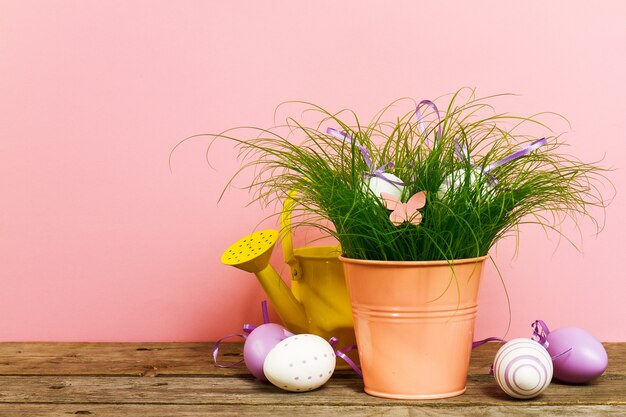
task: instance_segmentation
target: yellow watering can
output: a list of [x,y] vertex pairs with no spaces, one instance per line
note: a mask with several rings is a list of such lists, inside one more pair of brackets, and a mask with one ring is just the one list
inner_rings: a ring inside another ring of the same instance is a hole
[[[232,266],[255,274],[282,321],[289,330],[295,333],[309,333],[316,334],[326,339],[337,337],[341,346],[356,344],[350,303],[343,272],[343,267],[337,257],[342,253],[339,246],[320,246],[293,248],[290,230],[290,221],[295,193],[291,193],[285,202],[281,216],[281,228],[284,233],[282,244],[285,260],[290,267],[291,277],[291,290],[285,283],[269,262],[272,251],[279,234],[277,230],[265,230],[256,232],[237,241],[224,252],[221,258],[223,264]],[[350,352],[349,356],[356,360],[356,353]]]

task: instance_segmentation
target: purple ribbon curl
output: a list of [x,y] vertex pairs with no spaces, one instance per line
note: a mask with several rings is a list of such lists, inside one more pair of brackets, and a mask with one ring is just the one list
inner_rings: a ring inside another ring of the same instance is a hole
[[434,140],[435,145],[437,141],[442,135],[441,118],[440,113],[435,103],[430,100],[423,100],[416,106],[416,110],[415,112],[419,127],[426,140],[426,143],[429,143],[428,135],[425,128],[424,123],[423,116],[420,110],[421,107],[426,106],[431,107],[436,115],[438,120],[437,127],[437,131]]
[[[494,169],[508,163],[523,156],[529,155],[532,152],[547,143],[547,139],[544,137],[515,152],[510,154],[498,161],[489,165],[482,170],[482,174],[486,175],[488,180],[491,185],[497,184],[497,178],[489,172]],[[466,146],[455,139],[455,154],[458,159],[469,163],[471,167],[475,167],[475,165]]]
[[[249,324],[243,324],[243,333],[238,334],[236,333],[226,335],[219,339],[215,344],[212,352],[213,360],[216,366],[220,368],[228,368],[233,367],[239,365],[245,361],[242,359],[235,363],[226,365],[218,363],[219,350],[221,343],[225,340],[234,337],[240,337],[246,340],[248,336],[257,326]],[[267,302],[265,299],[261,304],[262,313],[263,317],[263,323],[265,324],[269,323],[269,318],[267,306]]]
[[474,341],[472,344],[472,349],[473,349],[482,345],[488,342],[492,341],[507,342],[504,339],[496,337],[489,337],[478,341]]
[[328,341],[329,343],[335,351],[336,356],[342,358],[354,371],[358,375],[362,378],[362,372],[358,365],[350,358],[347,355],[348,352],[357,349],[357,345],[350,345],[341,349],[337,349],[338,342],[338,338],[332,336]]
[[[465,145],[461,143],[455,138],[454,142],[455,146],[455,154],[458,159],[468,164],[473,168],[475,167],[475,163],[471,157],[469,151]],[[498,182],[496,177],[489,173],[483,170],[482,172],[486,175],[488,183],[492,186],[496,185]]]
[[366,176],[379,178],[389,183],[399,186],[405,186],[403,182],[390,179],[383,175],[386,169],[393,169],[394,163],[390,161],[376,168],[374,166],[368,149],[350,136],[346,132],[331,128],[327,128],[327,134],[344,141],[348,140],[355,143],[361,152],[363,159],[368,168],[368,172],[365,173]]
[[[489,165],[483,169],[483,173],[488,173],[492,170],[498,167],[508,163],[523,156],[529,155],[533,151],[548,143],[545,137],[531,143],[527,146],[515,152],[510,154],[498,161]],[[470,156],[469,152],[464,144],[461,144],[455,139],[455,153],[458,159],[469,162],[472,167],[476,166]]]
[[547,143],[547,139],[545,137],[534,141],[529,145],[513,153],[508,155],[502,159],[485,167],[484,172],[487,173],[492,170],[498,167],[508,163],[523,156],[529,155],[532,152]]
[[543,320],[537,320],[531,324],[533,331],[533,335],[532,333],[531,339],[536,341],[546,348],[549,346],[549,342],[547,340],[547,336],[549,335],[550,331],[548,327]]
[[[490,341],[506,342],[506,340],[501,338],[495,337],[489,337],[478,341],[474,341],[472,344],[472,349],[474,349]],[[492,364],[489,369],[489,375],[494,376],[493,365],[494,364]]]
[[[548,349],[549,343],[547,337],[550,333],[549,328],[543,320],[537,320],[531,324],[533,330],[533,334],[531,337],[531,339],[536,341],[541,344],[544,348]],[[573,346],[564,351],[553,356],[551,356],[551,359],[554,360],[564,355],[573,350]]]

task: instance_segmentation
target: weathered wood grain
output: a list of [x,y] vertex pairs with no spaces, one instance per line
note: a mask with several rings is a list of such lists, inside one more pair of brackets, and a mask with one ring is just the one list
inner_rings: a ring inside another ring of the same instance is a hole
[[[502,393],[488,374],[488,369],[500,344],[490,343],[475,350],[472,355],[467,391],[464,395],[450,399],[423,401],[399,401],[374,397],[364,394],[362,380],[349,371],[338,372],[325,387],[309,393],[286,393],[271,385],[254,380],[243,367],[223,369],[214,366],[211,356],[212,343],[148,343],[118,344],[74,343],[68,344],[46,343],[2,343],[0,347],[0,416],[63,416],[74,415],[115,416],[259,416],[305,415],[312,416],[332,415],[353,416],[436,416],[457,415],[486,417],[506,415],[519,416],[618,416],[626,415],[626,344],[605,344],[609,357],[609,367],[605,375],[589,385],[574,386],[553,383],[544,394],[530,401],[514,400]],[[241,343],[225,343],[222,350],[221,361],[233,363],[241,358]]]
[[[213,343],[204,343],[29,343],[0,343],[0,375],[119,375],[126,376],[205,375],[248,375],[244,366],[229,368],[218,368],[214,366],[211,354]],[[473,351],[468,375],[478,375],[487,373],[497,350],[502,345],[498,343],[488,343]],[[609,367],[605,375],[626,375],[626,343],[605,343],[605,347],[609,356]],[[223,343],[220,352],[220,362],[226,364],[238,362],[242,357],[242,343]],[[350,375],[348,371],[341,371],[338,375]]]
[[210,416],[237,417],[256,417],[296,416],[321,417],[331,416],[352,417],[437,417],[459,416],[470,417],[501,417],[505,416],[534,417],[577,417],[588,416],[621,417],[626,416],[626,406],[579,406],[575,407],[553,406],[537,406],[531,405],[525,408],[504,406],[442,407],[415,404],[407,405],[364,406],[360,405],[348,405],[340,408],[324,405],[303,407],[288,405],[283,405],[268,407],[253,405],[144,405],[78,404],[47,405],[39,404],[0,404],[0,416],[5,417],[65,417],[72,416],[105,417],[199,417]]
[[[389,400],[367,395],[363,391],[362,381],[356,378],[334,379],[319,389],[308,393],[287,393],[271,385],[250,378],[234,377],[161,377],[157,378],[52,376],[30,377],[0,376],[0,403],[74,403],[86,400],[96,403],[210,404],[249,404],[280,405],[286,402],[293,405],[322,405],[345,406],[357,403],[363,405],[412,404],[416,401]],[[626,405],[625,379],[602,378],[593,384],[576,386],[554,383],[540,396],[531,401],[536,405],[565,405],[569,404],[588,405]],[[530,402],[511,399],[500,390],[489,376],[469,378],[465,395],[452,398],[427,401],[432,405],[502,405],[525,406]]]
[[[0,375],[123,375],[132,376],[179,375],[214,375],[224,373],[214,366],[211,355],[213,343],[205,343],[0,343]],[[228,343],[224,352],[224,362],[236,362],[241,356],[241,344]],[[246,368],[240,368],[233,373],[244,374]]]

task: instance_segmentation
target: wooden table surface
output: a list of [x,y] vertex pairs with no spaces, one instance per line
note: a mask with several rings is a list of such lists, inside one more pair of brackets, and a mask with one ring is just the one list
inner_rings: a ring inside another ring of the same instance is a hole
[[[220,369],[214,366],[210,355],[212,343],[0,343],[0,416],[68,416],[72,415],[145,417],[156,416],[178,417],[215,416],[413,416],[587,416],[626,416],[626,343],[605,343],[609,356],[609,368],[601,378],[588,385],[572,386],[554,382],[540,397],[526,401],[514,400],[502,393],[488,374],[488,369],[500,344],[490,343],[474,350],[470,367],[466,394],[449,399],[421,401],[386,400],[364,394],[362,381],[349,371],[338,371],[328,383],[320,389],[306,393],[289,393],[253,379],[243,367]],[[222,350],[224,363],[240,360],[242,347],[240,343],[225,343]]]

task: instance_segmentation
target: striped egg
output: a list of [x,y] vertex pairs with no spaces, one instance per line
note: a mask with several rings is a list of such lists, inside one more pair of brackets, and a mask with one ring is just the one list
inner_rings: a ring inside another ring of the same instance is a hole
[[503,391],[512,397],[520,399],[529,399],[538,395],[548,387],[553,375],[553,366],[551,358],[546,349],[534,340],[523,338],[517,338],[509,341],[500,348],[496,355],[493,367],[494,376],[497,383]]

